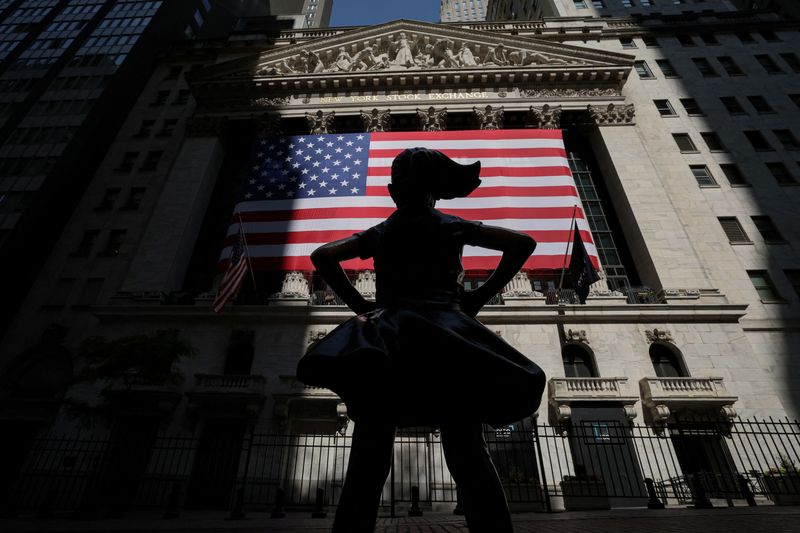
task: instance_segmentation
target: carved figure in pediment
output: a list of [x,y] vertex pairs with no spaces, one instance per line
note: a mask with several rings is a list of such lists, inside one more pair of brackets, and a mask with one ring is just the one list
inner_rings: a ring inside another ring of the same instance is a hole
[[415,62],[411,47],[405,33],[401,32],[398,40],[392,47],[394,55],[393,64],[405,67],[409,67],[414,66]]
[[423,47],[420,47],[418,52],[414,59],[416,66],[420,67],[425,68],[433,66],[434,61],[433,54],[433,50],[434,48],[432,44],[427,44]]
[[379,111],[376,107],[370,113],[360,111],[361,118],[366,132],[384,132],[390,130],[390,110]]
[[502,129],[504,114],[504,107],[497,110],[493,109],[491,105],[487,105],[483,110],[473,106],[473,111],[480,130],[493,130]]
[[369,69],[380,62],[374,54],[372,46],[366,46],[364,49],[355,54],[352,58],[352,63],[349,71],[358,71],[371,70]]
[[332,66],[331,70],[336,71],[349,71],[353,63],[353,59],[344,47],[339,47],[338,53],[337,57]]
[[444,131],[446,128],[447,108],[437,110],[432,106],[426,110],[416,109],[421,131]]
[[462,66],[477,66],[477,62],[470,48],[466,43],[462,43],[458,56],[457,56]]
[[335,110],[325,114],[322,110],[319,110],[313,114],[306,112],[305,116],[309,126],[310,134],[327,134],[334,133],[333,126],[335,115]]
[[454,54],[453,50],[454,42],[448,39],[439,39],[434,43],[433,50],[433,62],[435,66],[448,68],[449,67],[456,67],[460,66],[457,56]]
[[503,44],[499,44],[495,47],[490,47],[483,59],[482,64],[486,66],[504,66],[509,64],[506,50]]
[[322,60],[317,53],[304,50],[303,49],[297,57],[294,69],[301,73],[317,73],[325,70],[325,66]]
[[515,65],[524,66],[532,64],[566,65],[570,62],[559,58],[549,57],[537,52],[533,51],[517,50],[507,55],[510,63]]

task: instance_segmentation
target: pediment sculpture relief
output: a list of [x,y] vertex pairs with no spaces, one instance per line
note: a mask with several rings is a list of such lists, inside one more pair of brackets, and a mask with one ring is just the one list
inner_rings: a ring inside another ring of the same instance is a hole
[[299,74],[358,72],[382,70],[399,71],[410,69],[460,68],[468,67],[506,67],[536,65],[575,65],[583,62],[520,48],[512,48],[502,44],[488,44],[431,35],[400,32],[372,38],[362,42],[313,51],[303,49],[293,56],[263,65],[255,74],[263,76],[272,75],[276,76]]

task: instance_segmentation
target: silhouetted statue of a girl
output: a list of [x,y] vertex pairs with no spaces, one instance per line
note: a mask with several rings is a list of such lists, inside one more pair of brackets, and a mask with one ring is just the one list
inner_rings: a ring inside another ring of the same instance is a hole
[[[311,255],[312,262],[329,285],[357,315],[312,346],[299,364],[297,377],[306,384],[330,388],[343,399],[355,424],[348,469],[332,529],[336,533],[374,532],[381,491],[390,469],[396,427],[433,426],[441,428],[442,445],[449,470],[459,488],[470,532],[503,533],[512,531],[510,515],[502,486],[484,441],[482,423],[500,427],[533,415],[540,402],[545,382],[543,370],[473,318],[482,307],[510,281],[534,250],[535,241],[525,234],[448,215],[433,208],[437,200],[465,197],[479,186],[480,162],[464,166],[433,150],[418,148],[403,151],[393,162],[389,191],[398,208],[387,220],[361,233],[320,247]],[[481,287],[471,291],[463,290],[462,248],[467,244],[503,252],[497,268]],[[377,289],[375,304],[366,300],[349,281],[339,263],[357,257],[374,259]]]

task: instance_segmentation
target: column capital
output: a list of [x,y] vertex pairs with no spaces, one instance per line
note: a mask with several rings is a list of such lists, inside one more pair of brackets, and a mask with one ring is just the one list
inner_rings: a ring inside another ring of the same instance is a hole
[[562,110],[562,106],[552,106],[545,104],[541,107],[531,106],[526,117],[526,125],[530,127],[541,129],[559,129]]
[[416,110],[420,131],[442,131],[446,130],[447,108],[436,109],[432,106],[426,109],[421,109],[417,108]]
[[334,127],[335,111],[331,111],[327,113],[322,110],[317,110],[314,114],[306,112],[305,115],[309,128],[309,134],[328,134],[335,133]]
[[391,111],[389,109],[383,110],[378,110],[377,108],[373,108],[370,112],[360,111],[360,115],[366,132],[386,132],[390,131],[390,115]]
[[635,125],[635,108],[634,104],[625,104],[619,105],[611,103],[604,107],[600,106],[588,105],[587,108],[592,120],[599,126],[614,126]]
[[502,106],[498,109],[493,108],[490,104],[481,109],[473,106],[473,113],[478,129],[485,130],[495,130],[503,128],[504,110]]

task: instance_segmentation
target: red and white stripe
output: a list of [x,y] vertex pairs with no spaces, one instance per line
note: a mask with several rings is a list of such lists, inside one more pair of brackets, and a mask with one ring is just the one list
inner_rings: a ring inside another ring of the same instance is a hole
[[[493,130],[372,133],[369,152],[366,196],[240,202],[236,208],[243,220],[251,262],[256,269],[312,270],[309,254],[323,244],[364,230],[385,220],[395,209],[386,187],[390,179],[392,160],[404,149],[418,146],[439,150],[461,164],[481,160],[481,186],[468,197],[438,202],[437,209],[460,217],[517,230],[531,235],[538,243],[535,252],[525,265],[525,270],[563,268],[565,254],[571,253],[572,237],[570,226],[575,208],[578,229],[594,266],[599,269],[598,256],[568,163],[560,130]],[[501,252],[466,246],[462,260],[466,270],[488,270],[496,267]],[[240,225],[231,224],[222,257],[227,257]],[[372,261],[356,259],[343,264],[348,269],[372,268]]]
[[248,261],[246,255],[242,255],[239,260],[235,265],[229,265],[221,281],[216,295],[212,305],[215,312],[220,313],[228,302],[232,300],[237,296],[248,270]]

